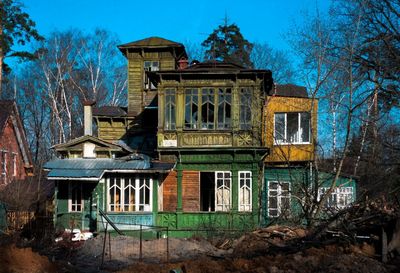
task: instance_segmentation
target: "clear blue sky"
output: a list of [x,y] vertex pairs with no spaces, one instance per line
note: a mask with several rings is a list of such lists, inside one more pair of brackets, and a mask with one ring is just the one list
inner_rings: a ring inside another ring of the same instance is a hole
[[231,23],[235,23],[239,26],[244,37],[251,42],[266,42],[275,48],[289,49],[282,35],[286,33],[294,21],[300,22],[305,10],[314,10],[317,3],[321,10],[326,10],[329,4],[329,0],[259,0],[252,1],[226,0],[200,0],[194,1],[188,0],[184,1],[176,0],[161,1],[155,0],[151,1],[119,0],[20,0],[25,6],[25,10],[37,24],[37,28],[41,34],[45,36],[54,30],[65,30],[71,28],[78,28],[85,31],[90,31],[97,27],[101,27],[117,34],[123,44],[129,42],[152,36],[158,36],[179,42],[191,41],[195,43],[203,41],[212,30],[222,23],[226,13]]

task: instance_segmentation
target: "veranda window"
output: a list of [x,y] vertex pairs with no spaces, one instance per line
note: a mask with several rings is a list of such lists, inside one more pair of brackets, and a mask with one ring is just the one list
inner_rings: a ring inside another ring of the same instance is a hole
[[176,127],[176,101],[175,90],[173,89],[167,89],[165,92],[165,123],[164,125],[166,130],[174,130]]
[[232,98],[231,89],[229,88],[219,88],[218,91],[218,113],[217,128],[220,129],[227,129],[231,127],[231,108]]
[[214,89],[208,88],[205,89],[202,89],[202,93],[201,100],[202,98],[201,111],[201,128],[204,129],[214,129],[214,120],[215,104],[214,100],[215,98],[215,94]]
[[290,183],[282,181],[268,181],[268,213],[269,217],[288,217],[290,214]]
[[249,171],[240,171],[239,174],[239,211],[252,211],[252,173]]
[[243,130],[250,130],[252,127],[251,120],[252,96],[252,89],[250,88],[242,88],[240,92],[240,129]]
[[274,120],[274,136],[276,144],[305,144],[310,143],[310,113],[306,112],[290,112],[288,113],[276,113]]
[[186,90],[185,91],[185,128],[188,129],[197,129],[198,127],[198,116],[199,106],[198,89],[188,89]]
[[147,211],[151,211],[151,207],[152,179],[148,177],[142,176],[110,176],[108,183],[108,211],[119,212],[123,211],[130,212]]

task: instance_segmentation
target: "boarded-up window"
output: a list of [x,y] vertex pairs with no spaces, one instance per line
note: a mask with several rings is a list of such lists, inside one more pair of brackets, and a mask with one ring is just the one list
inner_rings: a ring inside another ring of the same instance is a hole
[[176,211],[177,205],[177,176],[176,171],[171,171],[168,175],[164,180],[162,184],[163,190],[163,211]]
[[184,171],[183,173],[182,184],[182,201],[183,211],[192,212],[199,211],[200,209],[200,195],[199,191],[200,185],[200,173],[197,171]]

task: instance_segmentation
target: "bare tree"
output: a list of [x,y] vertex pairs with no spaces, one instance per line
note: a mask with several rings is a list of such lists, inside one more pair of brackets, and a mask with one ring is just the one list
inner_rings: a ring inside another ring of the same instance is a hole
[[274,49],[266,43],[263,44],[259,43],[254,43],[252,51],[250,56],[255,69],[268,69],[273,71],[274,82],[280,84],[290,83],[294,83],[296,79],[295,78],[296,73],[295,72],[292,64],[293,62],[290,57],[288,52]]

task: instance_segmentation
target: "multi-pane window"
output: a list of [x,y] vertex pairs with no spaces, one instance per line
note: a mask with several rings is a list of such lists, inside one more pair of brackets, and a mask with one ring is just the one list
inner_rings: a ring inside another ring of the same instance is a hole
[[252,211],[252,173],[249,171],[240,171],[239,174],[239,211]]
[[230,172],[226,172],[218,171],[219,172],[215,172],[215,178],[216,184],[215,182],[216,202],[216,206],[215,210],[218,211],[229,211],[231,206],[231,174]]
[[222,129],[220,130],[228,129],[232,127],[232,88],[220,88],[216,89],[212,88],[204,88],[200,90],[196,88],[185,89],[185,103],[184,128],[187,129]]
[[173,89],[167,89],[165,92],[165,121],[164,128],[168,130],[174,130],[176,127],[176,99],[175,90]]
[[274,126],[274,136],[276,144],[297,144],[310,143],[310,120],[311,120],[309,112],[291,112],[287,113],[275,113]]
[[[144,64],[144,70],[147,71],[159,71],[159,62],[157,61],[145,61]],[[144,73],[144,85],[145,89],[155,89],[155,87],[151,82],[150,84],[147,76],[145,72]]]
[[201,98],[202,102],[201,107],[201,128],[204,129],[214,129],[214,120],[215,104],[214,99],[215,101],[215,94],[214,89],[210,88],[204,88],[206,89],[202,89],[202,94]]
[[198,89],[189,89],[185,90],[185,125],[184,125],[186,129],[197,129],[198,127],[198,118],[199,104]]
[[217,128],[220,129],[227,129],[231,127],[231,112],[232,96],[231,89],[229,88],[219,88],[218,91],[218,111]]
[[140,211],[151,211],[151,196],[152,186],[151,188],[152,179],[144,176],[113,176],[109,178],[108,185],[108,210],[111,211],[118,212],[125,211],[129,212]]
[[252,89],[250,88],[242,88],[240,91],[240,103],[239,101],[240,109],[240,119],[239,121],[241,130],[250,130],[252,127],[251,111],[252,107]]
[[288,217],[290,214],[290,183],[283,181],[268,181],[268,213],[269,217]]
[[83,205],[82,188],[82,184],[80,183],[70,182],[69,185],[69,211],[72,212],[79,212],[83,211]]
[[[331,193],[327,199],[325,204],[324,204],[326,208],[333,208],[342,209],[350,205],[354,200],[353,188],[351,187],[336,187]],[[319,200],[329,189],[330,188],[325,187],[321,187],[318,192],[318,196]]]

